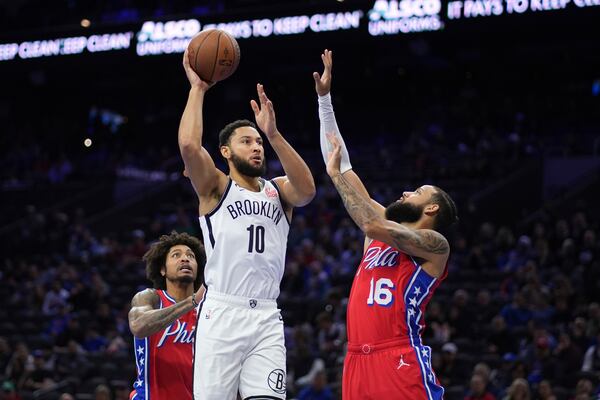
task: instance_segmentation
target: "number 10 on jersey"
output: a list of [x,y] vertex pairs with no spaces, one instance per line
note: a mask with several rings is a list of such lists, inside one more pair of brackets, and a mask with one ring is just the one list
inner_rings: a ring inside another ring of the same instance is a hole
[[257,253],[263,253],[265,244],[265,230],[264,226],[258,225],[251,225],[246,229],[249,233],[248,253],[256,252]]

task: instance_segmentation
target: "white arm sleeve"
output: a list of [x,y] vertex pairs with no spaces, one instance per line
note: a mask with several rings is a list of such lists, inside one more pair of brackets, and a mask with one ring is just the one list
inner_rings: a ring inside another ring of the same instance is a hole
[[320,126],[320,144],[323,158],[326,164],[328,159],[328,154],[333,149],[326,136],[327,133],[335,133],[340,142],[341,148],[341,161],[340,170],[342,174],[352,168],[349,158],[349,155],[343,139],[337,125],[330,95],[329,93],[318,97]]

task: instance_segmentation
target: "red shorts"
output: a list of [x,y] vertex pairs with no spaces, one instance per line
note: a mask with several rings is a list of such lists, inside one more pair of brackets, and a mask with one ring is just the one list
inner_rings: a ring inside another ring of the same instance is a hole
[[394,340],[375,344],[348,344],[348,352],[344,362],[342,390],[343,400],[438,400],[443,399],[444,390],[440,385],[431,367],[431,347],[419,345],[412,345],[405,340]]

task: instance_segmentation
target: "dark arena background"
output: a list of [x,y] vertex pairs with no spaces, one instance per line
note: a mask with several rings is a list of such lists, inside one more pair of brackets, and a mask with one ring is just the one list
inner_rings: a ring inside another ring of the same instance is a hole
[[[275,105],[279,129],[309,164],[318,185],[313,203],[294,211],[279,302],[285,322],[289,399],[341,399],[341,372],[346,348],[345,309],[352,280],[362,253],[363,235],[349,217],[326,173],[319,148],[319,123],[312,71],[322,71],[321,51],[334,50],[332,95],[338,123],[348,146],[353,166],[375,198],[385,205],[422,184],[433,183],[447,190],[458,204],[460,223],[451,240],[450,272],[428,307],[423,341],[433,349],[432,366],[446,390],[445,399],[598,399],[600,391],[600,0],[435,0],[371,1],[143,0],[22,0],[0,3],[0,366],[0,399],[127,399],[136,375],[133,340],[126,320],[133,294],[148,285],[141,257],[154,240],[174,229],[200,236],[196,195],[185,177],[177,143],[177,130],[189,86],[180,61],[188,40],[201,29],[217,27],[234,34],[241,48],[240,68],[229,78],[210,89],[205,100],[205,146],[223,169],[217,149],[217,132],[232,119],[254,118],[248,101],[256,97],[256,82],[262,83]],[[283,173],[267,144],[268,177]]]

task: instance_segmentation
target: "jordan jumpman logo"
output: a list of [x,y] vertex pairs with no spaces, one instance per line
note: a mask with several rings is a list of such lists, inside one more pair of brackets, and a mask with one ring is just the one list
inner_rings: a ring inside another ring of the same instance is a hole
[[409,366],[411,365],[403,361],[403,355],[400,356],[400,361],[398,366],[397,369],[399,369],[404,366]]

